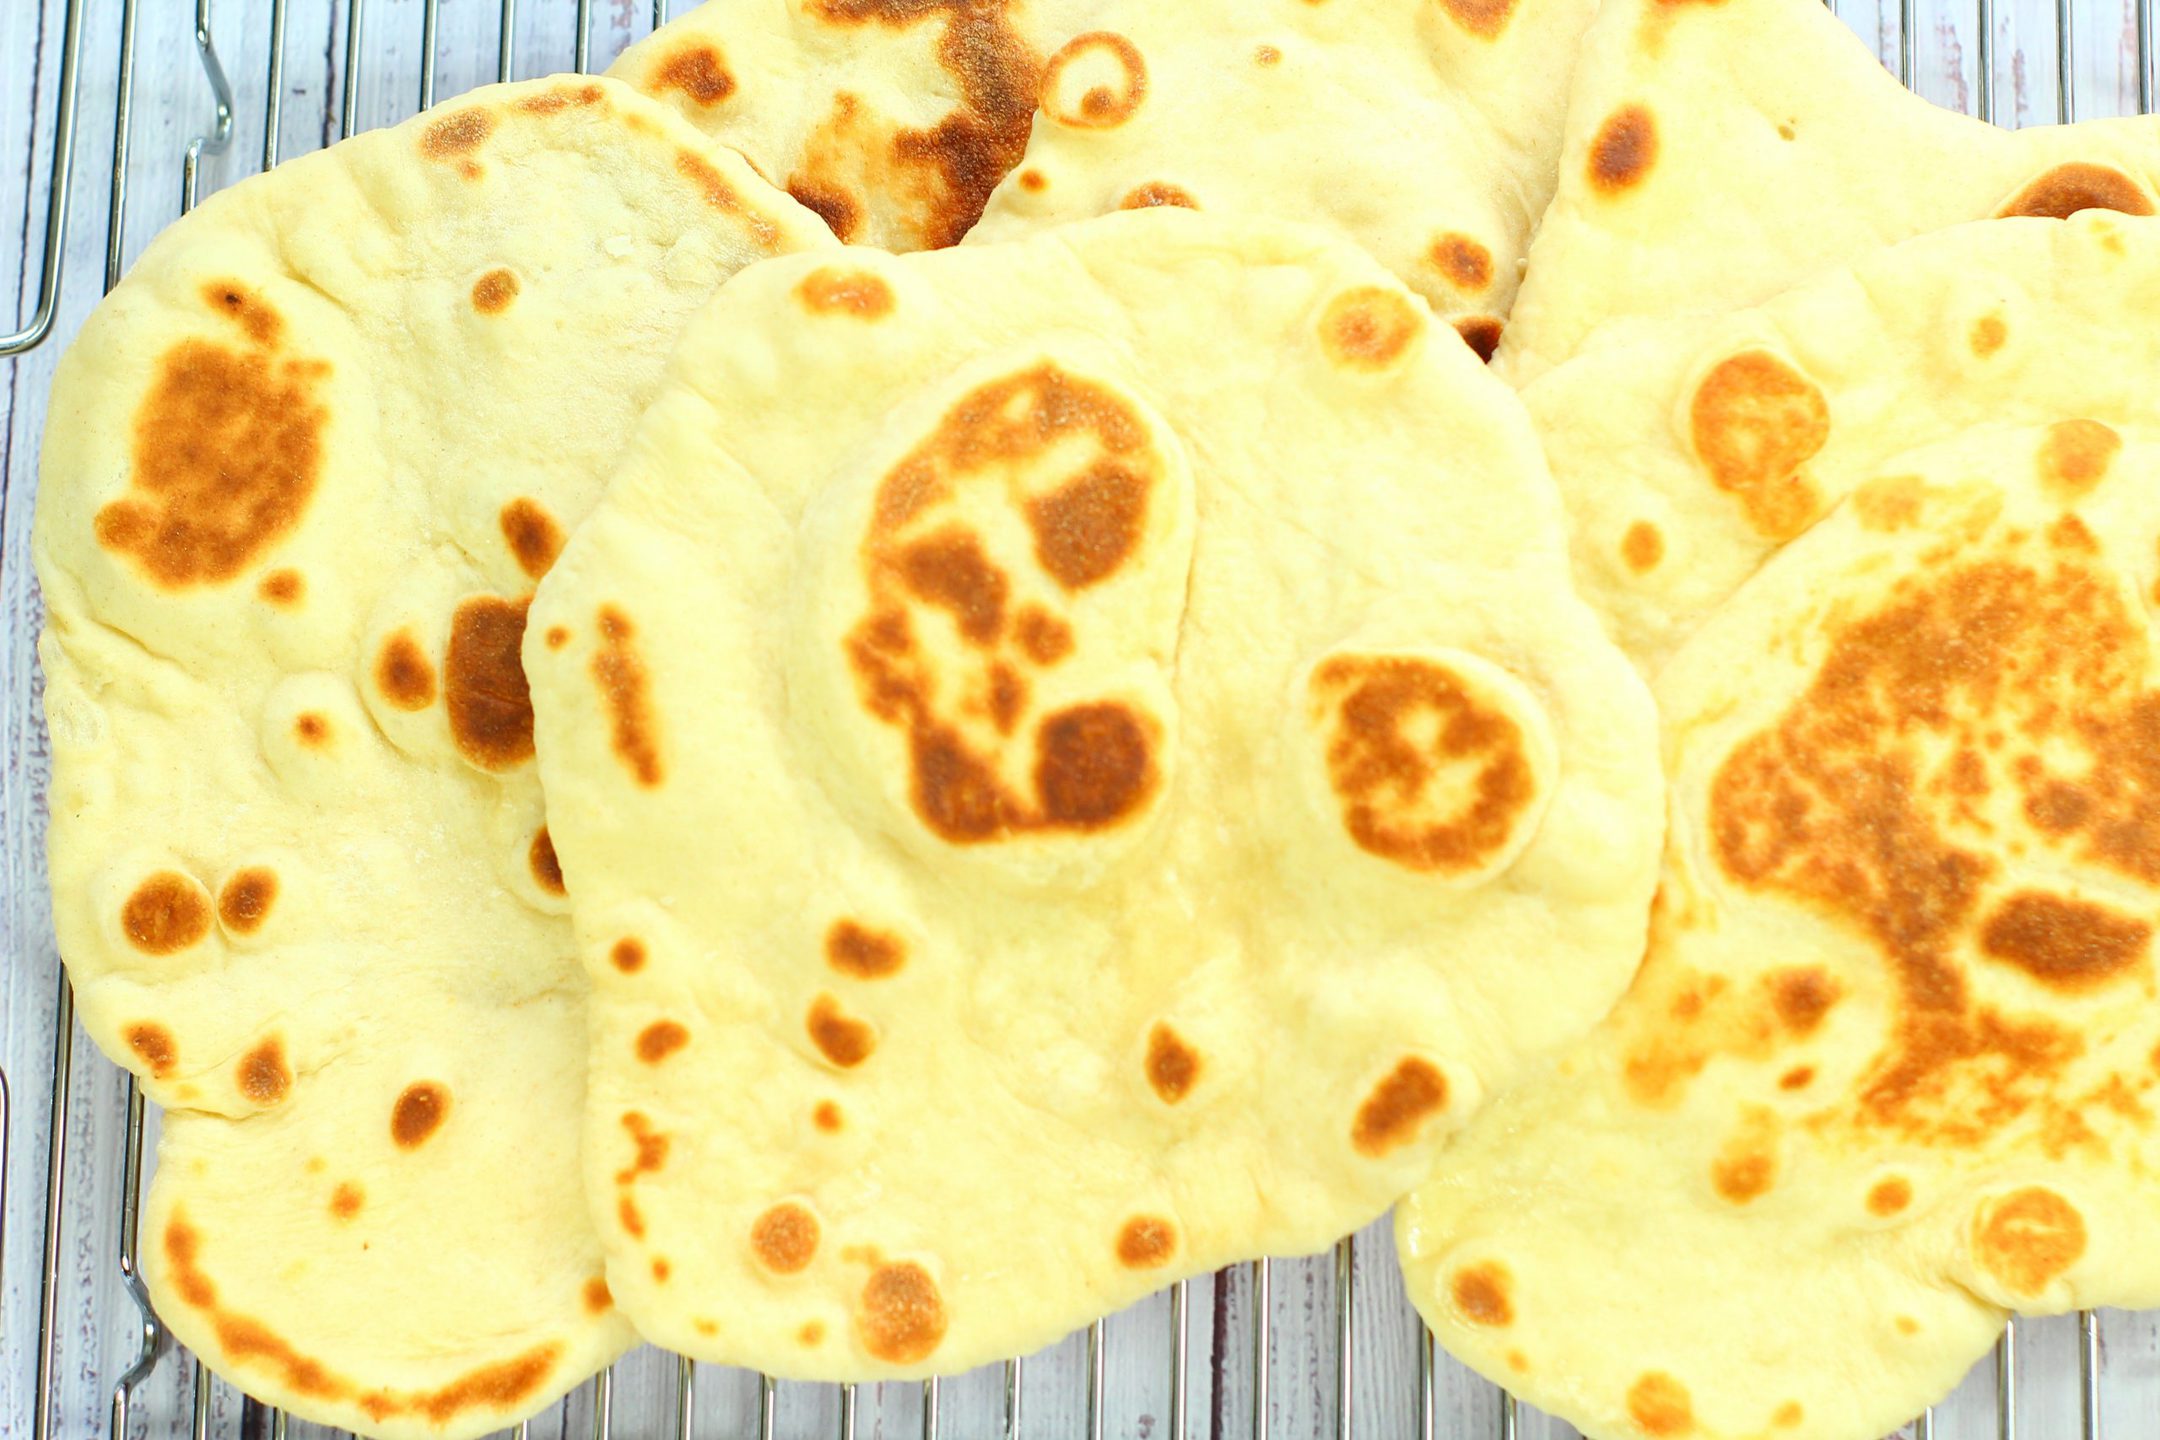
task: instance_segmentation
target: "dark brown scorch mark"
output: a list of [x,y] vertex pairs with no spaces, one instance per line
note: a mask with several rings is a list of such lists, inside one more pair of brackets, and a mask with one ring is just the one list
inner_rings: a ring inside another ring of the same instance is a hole
[[461,754],[481,769],[502,770],[521,764],[534,756],[533,719],[528,682],[519,656],[531,597],[513,599],[481,594],[462,601],[454,613],[445,660],[445,700],[451,734]]

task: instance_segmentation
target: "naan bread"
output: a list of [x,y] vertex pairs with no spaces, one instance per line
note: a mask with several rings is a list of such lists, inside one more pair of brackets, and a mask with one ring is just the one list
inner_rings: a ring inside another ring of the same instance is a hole
[[1525,283],[1498,358],[1503,375],[1522,385],[1575,354],[1598,328],[1622,321],[1755,305],[1825,269],[1853,262],[1872,249],[1958,223],[2001,215],[2065,216],[2085,207],[2152,215],[2160,176],[2160,119],[2145,117],[2009,132],[1934,106],[1907,92],[1819,0],[1604,0],[1576,70],[1556,195],[1538,231]]
[[685,318],[734,270],[762,256],[834,243],[818,222],[669,113],[614,83],[567,78],[485,90],[223,192],[159,238],[87,324],[55,380],[34,545],[49,621],[41,646],[53,761],[50,854],[57,932],[89,1035],[169,1109],[143,1224],[146,1276],[159,1311],[182,1341],[248,1392],[323,1422],[391,1437],[475,1436],[527,1414],[613,1357],[632,1335],[611,1307],[578,1176],[587,993],[543,816],[518,646],[531,588],[600,490]]
[[608,73],[673,106],[703,130],[746,154],[759,170],[820,214],[842,240],[901,252],[954,245],[975,224],[991,191],[1026,149],[1045,57],[1087,26],[1103,0],[710,0],[624,51]]
[[995,193],[973,238],[1002,239],[1120,208],[1181,204],[1216,213],[1320,222],[1364,246],[1490,357],[1513,298],[1528,240],[1553,190],[1569,76],[1594,0],[1186,0],[1103,0],[1084,35],[1067,43],[1051,61],[1028,151]]
[[[1723,602],[1658,677],[1673,817],[1648,960],[1613,1019],[1557,1070],[1488,1109],[1400,1211],[1398,1236],[1411,1295],[1452,1352],[1595,1437],[1764,1437],[1872,1440],[1946,1392],[2015,1312],[2159,1304],[2160,1020],[2151,939],[2160,900],[2159,430],[2149,388],[2160,367],[2160,222],[2090,214],[2069,222],[1982,222],[1915,241],[1771,307],[1824,317],[1806,355],[1836,419],[1879,417],[1820,477],[1843,501]],[[1662,418],[1686,397],[1678,388],[1638,399]]]
[[1662,814],[1648,698],[1566,583],[1558,506],[1515,401],[1408,291],[1355,249],[1317,233],[1162,211],[1103,218],[1019,245],[782,261],[741,275],[694,324],[611,492],[540,589],[526,643],[549,807],[596,996],[587,1164],[617,1300],[649,1338],[687,1354],[802,1378],[948,1373],[1039,1345],[1176,1278],[1251,1255],[1314,1250],[1367,1220],[1428,1171],[1438,1144],[1534,1053],[1576,1038],[1616,999],[1639,957]]

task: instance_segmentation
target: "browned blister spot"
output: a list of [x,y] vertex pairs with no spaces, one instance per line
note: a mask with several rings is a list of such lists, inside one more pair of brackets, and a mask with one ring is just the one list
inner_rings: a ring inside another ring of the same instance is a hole
[[1486,1261],[1467,1266],[1455,1272],[1450,1281],[1450,1292],[1454,1308],[1472,1323],[1490,1327],[1505,1327],[1512,1324],[1514,1317],[1512,1302],[1512,1276],[1506,1267],[1495,1261]]
[[1986,358],[2001,350],[2007,340],[2007,325],[2000,316],[1988,315],[1980,318],[1973,323],[1968,338],[1970,348],[1976,357]]
[[558,625],[549,627],[543,639],[550,650],[559,650],[567,644],[570,638],[570,631],[565,626]]
[[533,715],[528,684],[519,655],[531,597],[513,600],[493,595],[478,595],[463,600],[455,610],[445,660],[444,696],[451,734],[461,754],[482,769],[503,770],[523,763],[533,757]]
[[494,115],[482,108],[469,108],[444,117],[429,124],[422,133],[420,149],[427,159],[442,161],[464,156],[481,145],[494,130],[496,123]]
[[796,1274],[807,1268],[815,1257],[822,1231],[815,1216],[803,1205],[790,1201],[774,1205],[759,1216],[751,1228],[750,1242],[753,1253],[760,1264],[770,1271],[781,1274]]
[[642,1238],[645,1233],[645,1223],[640,1209],[630,1194],[619,1195],[617,1206],[617,1217],[620,1225],[624,1232],[634,1238]]
[[1693,1430],[1695,1425],[1690,1394],[1676,1378],[1665,1372],[1653,1371],[1642,1374],[1631,1386],[1626,1397],[1629,1415],[1646,1434],[1659,1438],[1685,1435]]
[[847,1016],[835,998],[829,995],[818,995],[806,1014],[806,1031],[817,1049],[834,1065],[844,1069],[858,1066],[868,1059],[876,1048],[877,1032],[870,1023]]
[[1118,1260],[1125,1268],[1138,1269],[1160,1268],[1172,1259],[1177,1249],[1177,1231],[1172,1221],[1151,1215],[1137,1215],[1128,1219],[1119,1230],[1115,1248]]
[[1774,1185],[1777,1168],[1776,1155],[1768,1149],[1759,1147],[1752,1139],[1740,1139],[1728,1144],[1712,1164],[1710,1173],[1713,1187],[1722,1198],[1733,1204],[1747,1204],[1768,1191]]
[[837,94],[832,115],[810,138],[803,169],[789,179],[788,189],[812,209],[826,212],[804,194],[844,201],[851,224],[832,226],[842,240],[851,239],[860,217],[860,203],[833,171],[843,169],[864,173],[886,203],[904,211],[900,221],[921,249],[953,246],[979,220],[993,188],[1024,155],[1040,90],[1041,65],[1007,14],[1008,6],[965,0],[809,0],[813,14],[837,24],[875,24],[900,30],[924,23],[943,26],[934,51],[960,102],[930,128],[877,128],[866,120],[856,96]]
[[1466,235],[1451,232],[1434,241],[1429,251],[1429,259],[1451,286],[1466,293],[1481,292],[1491,284],[1494,272],[1491,252],[1486,246]]
[[1972,1235],[1973,1254],[1978,1265],[2016,1294],[2035,1296],[2083,1256],[2087,1246],[2087,1231],[2082,1214],[2063,1196],[2047,1187],[2029,1186],[1983,1204],[1975,1214]]
[[1586,173],[1593,190],[1610,196],[1639,184],[1656,161],[1660,145],[1656,121],[1647,107],[1633,103],[1616,108],[1601,124],[1591,142]]
[[527,864],[536,884],[544,892],[558,896],[566,895],[567,891],[559,860],[547,825],[542,825],[536,831],[528,847]]
[[156,872],[139,883],[121,908],[122,930],[134,947],[150,955],[169,955],[198,943],[208,933],[211,921],[210,906],[200,886],[190,877],[174,870]]
[[646,947],[638,939],[625,937],[616,941],[610,951],[610,960],[615,969],[625,974],[634,973],[642,969],[647,959]]
[[260,928],[267,918],[279,892],[279,883],[275,872],[267,867],[246,867],[230,875],[220,889],[218,904],[219,917],[227,931],[236,934],[251,934]]
[[1347,835],[1364,851],[1410,870],[1422,873],[1463,873],[1483,867],[1506,846],[1538,792],[1524,737],[1514,718],[1481,702],[1455,671],[1435,661],[1416,657],[1341,655],[1315,668],[1309,687],[1325,743],[1328,775]]
[[1416,304],[1400,292],[1381,286],[1364,286],[1345,291],[1332,298],[1322,315],[1319,332],[1323,350],[1334,363],[1349,369],[1378,371],[1389,367],[1405,355],[1426,324]]
[[813,1347],[821,1343],[826,1329],[822,1322],[813,1320],[804,1323],[797,1332],[798,1342],[806,1347]]
[[1515,0],[1441,0],[1441,6],[1462,28],[1481,38],[1490,39],[1497,37],[1506,26],[1512,14]]
[[490,270],[477,279],[472,287],[470,297],[472,306],[479,313],[492,315],[504,312],[521,291],[521,284],[516,274],[507,268],[498,267]]
[[635,1146],[635,1153],[629,1165],[615,1174],[617,1186],[634,1185],[640,1176],[659,1172],[665,1164],[669,1154],[671,1142],[667,1135],[657,1130],[648,1116],[638,1111],[626,1111],[621,1117],[620,1122]]
[[1655,568],[1664,556],[1665,544],[1662,532],[1650,521],[1640,520],[1631,523],[1623,535],[1620,548],[1623,560],[1630,570],[1640,574]]
[[551,514],[535,500],[519,496],[504,505],[499,514],[499,528],[514,559],[529,578],[537,580],[547,575],[565,542],[564,530]]
[[648,1064],[657,1064],[689,1044],[689,1031],[678,1022],[663,1020],[648,1025],[637,1037],[636,1048],[639,1059]]
[[664,775],[658,741],[658,726],[651,698],[648,671],[636,644],[636,629],[625,613],[613,606],[603,604],[597,614],[600,641],[589,666],[609,715],[611,748],[639,785],[649,789],[660,785]]
[[1076,591],[1098,584],[1112,576],[1136,550],[1146,518],[1150,482],[1144,475],[1121,463],[1105,460],[1050,493],[1029,499],[1025,514],[1034,535],[1036,560],[1063,587]]
[[437,692],[436,669],[411,631],[401,629],[387,638],[378,653],[374,669],[375,684],[384,701],[396,709],[411,712],[425,709],[434,702]]
[[982,648],[1002,639],[1010,578],[991,562],[978,536],[970,530],[945,530],[906,546],[897,557],[897,571],[912,596],[949,613],[963,638]]
[[1453,326],[1464,342],[1482,362],[1489,364],[1496,353],[1504,332],[1504,322],[1497,318],[1482,316],[1457,318]]
[[1047,667],[1055,664],[1072,653],[1076,642],[1069,624],[1040,606],[1029,605],[1022,608],[1015,623],[1015,638],[1027,658],[1037,665]]
[[1793,1428],[1801,1424],[1805,1417],[1805,1411],[1800,1402],[1789,1400],[1780,1404],[1772,1414],[1772,1425],[1781,1428]]
[[864,1350],[876,1359],[895,1364],[914,1364],[927,1358],[942,1341],[949,1322],[938,1287],[927,1269],[914,1262],[893,1262],[876,1266],[865,1284],[855,1315],[855,1327]]
[[2120,434],[2106,424],[2085,417],[2057,422],[2049,427],[2038,456],[2039,477],[2045,492],[2063,504],[2081,498],[2101,482],[2123,444]]
[[250,341],[259,346],[275,346],[282,337],[284,321],[282,316],[264,299],[259,291],[237,280],[207,281],[200,289],[201,296],[212,309],[239,326]]
[[1146,182],[1131,190],[1119,201],[1118,208],[1124,210],[1169,207],[1196,210],[1201,208],[1193,196],[1181,187],[1162,181]]
[[843,1128],[844,1120],[840,1107],[836,1103],[829,1101],[820,1101],[813,1111],[813,1124],[821,1131],[828,1133],[836,1133]]
[[1902,1177],[1892,1176],[1878,1181],[1870,1189],[1866,1198],[1866,1207],[1872,1215],[1885,1218],[1898,1214],[1910,1205],[1913,1193],[1910,1182]]
[[1271,67],[1279,64],[1282,58],[1282,52],[1278,47],[1268,44],[1262,44],[1255,49],[1253,58],[1256,64],[1265,67]]
[[92,528],[101,547],[129,557],[152,582],[168,590],[228,582],[297,526],[320,481],[328,416],[314,390],[327,368],[318,362],[279,357],[275,347],[280,328],[260,301],[250,300],[242,325],[254,344],[245,350],[202,339],[181,340],[160,356],[148,391],[134,417],[128,489],[96,512]]
[[1779,1077],[1778,1085],[1781,1090],[1794,1091],[1806,1088],[1815,1078],[1815,1069],[1811,1066],[1798,1066],[1787,1071]]
[[2146,957],[2152,932],[2150,923],[2087,900],[2025,890],[2010,894],[1985,920],[1979,936],[1982,953],[2016,967],[2043,984],[2064,991],[2084,990],[2124,976]]
[[1997,211],[1998,217],[2023,216],[2066,219],[2079,211],[2097,209],[2143,216],[2154,214],[2154,202],[2143,186],[2120,169],[2108,165],[2075,161],[2058,164],[2026,184]]
[[398,1147],[406,1149],[416,1148],[431,1138],[445,1121],[451,1104],[448,1088],[438,1082],[424,1081],[410,1084],[399,1095],[393,1105],[389,1126],[390,1136]]
[[1152,758],[1153,745],[1148,726],[1128,707],[1114,702],[1070,707],[1045,718],[1037,733],[1037,761],[1033,777],[1047,823],[1058,828],[1085,831],[1107,827],[1137,810],[1160,782]]
[[719,50],[709,43],[693,42],[680,46],[665,56],[648,72],[644,88],[655,95],[678,92],[695,105],[708,108],[722,103],[735,91],[736,83]]
[[[1114,32],[1096,31],[1076,36],[1057,51],[1044,66],[1041,83],[1041,105],[1045,114],[1068,127],[1087,129],[1115,128],[1129,119],[1146,99],[1149,84],[1146,65],[1137,47],[1127,38]],[[1076,96],[1064,95],[1067,71],[1077,65],[1093,76],[1106,59],[1118,74],[1112,83],[1090,85]]]
[[1786,968],[1771,972],[1766,978],[1775,1012],[1781,1024],[1794,1035],[1807,1036],[1816,1030],[1829,1010],[1842,996],[1842,987],[1820,966]]
[[292,1075],[285,1058],[283,1042],[274,1036],[262,1041],[243,1056],[235,1068],[236,1085],[242,1095],[255,1104],[267,1106],[281,1102],[290,1088]]
[[656,1283],[666,1283],[670,1278],[672,1271],[671,1263],[664,1257],[655,1257],[650,1263],[650,1273]]
[[124,1033],[129,1049],[140,1059],[154,1078],[167,1078],[177,1066],[177,1046],[171,1031],[163,1025],[147,1022],[130,1025]]
[[891,313],[896,299],[884,278],[869,271],[828,266],[813,271],[797,285],[795,293],[807,309],[814,313],[843,315],[867,321],[877,320]]
[[834,923],[826,933],[824,949],[827,962],[834,970],[865,980],[886,978],[898,973],[905,964],[907,953],[905,943],[896,935],[864,926],[852,920],[842,919]]
[[287,567],[267,572],[257,584],[257,593],[266,602],[284,608],[293,608],[301,602],[305,594],[305,580],[298,571]]
[[1030,193],[1040,193],[1047,188],[1049,181],[1040,171],[1030,168],[1020,172],[1017,178],[1021,188]]
[[611,1291],[604,1277],[594,1276],[587,1280],[583,1288],[584,1307],[589,1314],[602,1314],[613,1307],[613,1299]]
[[1182,1100],[1198,1080],[1202,1067],[1201,1056],[1166,1023],[1158,1022],[1150,1029],[1144,1065],[1146,1077],[1155,1094],[1166,1104],[1175,1104]]
[[1444,1075],[1428,1061],[1415,1056],[1402,1059],[1376,1086],[1357,1111],[1351,1131],[1352,1145],[1362,1154],[1375,1158],[1414,1141],[1428,1117],[1445,1107],[1449,1090]]
[[293,734],[298,743],[311,748],[326,748],[332,739],[332,727],[327,717],[320,712],[304,711],[294,717]]
[[364,1191],[356,1182],[341,1182],[333,1192],[329,1206],[331,1213],[338,1219],[349,1220],[355,1217],[363,1206],[365,1196]]
[[675,164],[676,171],[694,186],[705,203],[713,209],[741,220],[757,243],[768,250],[777,247],[780,229],[772,218],[745,200],[741,193],[705,158],[691,151],[678,151]]
[[1695,391],[1689,410],[1690,437],[1697,456],[1716,487],[1738,497],[1753,528],[1769,538],[1786,539],[1798,533],[1814,519],[1822,499],[1800,468],[1823,448],[1829,435],[1829,407],[1821,389],[1783,360],[1763,350],[1748,350],[1727,358],[1709,371]]
[[786,188],[793,199],[819,216],[839,240],[852,243],[863,222],[862,206],[853,194],[837,186],[807,177],[798,176],[790,180]]

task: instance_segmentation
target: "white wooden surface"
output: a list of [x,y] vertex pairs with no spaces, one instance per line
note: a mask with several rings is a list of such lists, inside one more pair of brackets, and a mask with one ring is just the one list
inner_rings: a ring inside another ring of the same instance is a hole
[[[17,362],[0,361],[0,957],[0,1063],[12,1088],[0,1265],[0,1437],[30,1436],[34,1403],[57,976],[42,864],[45,755],[32,644],[39,615],[27,544],[44,402],[56,354],[98,296],[105,263],[121,0],[76,0],[85,7],[80,122],[62,308],[55,340]],[[138,1336],[116,1262],[123,1092],[118,1073],[85,1043],[75,1046],[58,1272],[55,1432],[71,1439],[107,1431],[111,1385],[132,1358]],[[28,315],[37,292],[66,0],[0,0],[0,331]],[[211,100],[192,42],[194,0],[141,0],[123,256],[132,257],[181,208],[180,159],[189,139],[211,124]],[[1324,1257],[1274,1266],[1271,1434],[1300,1439],[1335,1433],[1334,1264]],[[1415,1327],[1382,1223],[1359,1237],[1353,1432],[1359,1439],[1417,1435]],[[1243,1270],[1190,1287],[1187,1434],[1212,1440],[1251,1433],[1250,1294]],[[290,0],[278,155],[316,149],[338,135],[348,0]],[[1104,1433],[1129,1440],[1183,1440],[1169,1435],[1169,1299],[1161,1295],[1110,1321]],[[263,155],[270,0],[216,0],[212,31],[238,99],[232,145],[202,168],[204,194],[255,171]],[[1995,112],[2004,123],[2043,123],[2057,118],[2055,0],[1994,0]],[[362,127],[395,121],[418,108],[423,0],[365,0],[357,118]],[[2103,1315],[2103,1417],[2108,1440],[2160,1440],[2160,1315]],[[2077,117],[2134,112],[2138,97],[2134,0],[2072,0]],[[2027,1440],[2066,1440],[2080,1434],[2074,1321],[2020,1324],[2018,1431]],[[1939,103],[1978,111],[1979,0],[1919,0],[1914,37],[1916,88]],[[503,0],[442,0],[436,60],[439,98],[495,78]],[[1085,1340],[1078,1335],[1027,1365],[1024,1433],[1031,1438],[1085,1435]],[[674,1360],[646,1349],[620,1366],[613,1395],[613,1433],[633,1437],[673,1435]],[[572,66],[577,0],[519,0],[512,69],[522,78]],[[694,1432],[702,1438],[756,1435],[755,1377],[700,1366]],[[1436,1434],[1482,1440],[1500,1433],[1497,1392],[1440,1357]],[[994,1368],[943,1385],[941,1435],[971,1440],[998,1434],[1003,1378]],[[134,1434],[185,1435],[192,1399],[187,1357],[168,1353],[138,1395]],[[1996,1434],[1994,1366],[1986,1361],[1938,1414],[1937,1435],[1952,1440]],[[785,1439],[839,1434],[839,1399],[832,1387],[782,1386],[776,1433]],[[869,1437],[919,1434],[920,1388],[895,1385],[862,1390],[857,1433]],[[599,68],[650,26],[651,0],[592,0],[592,66]],[[1842,0],[1842,15],[1894,68],[1900,41],[1898,0]],[[589,1435],[592,1397],[584,1392],[533,1424],[536,1440]],[[213,1435],[261,1432],[265,1419],[221,1384],[213,1388]],[[1525,1411],[1523,1440],[1562,1440],[1571,1429]]]

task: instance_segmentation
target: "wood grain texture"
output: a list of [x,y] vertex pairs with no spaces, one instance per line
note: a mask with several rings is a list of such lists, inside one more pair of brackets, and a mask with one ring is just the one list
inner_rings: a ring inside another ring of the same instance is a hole
[[[27,548],[38,444],[54,359],[99,294],[105,257],[122,0],[78,0],[85,8],[80,121],[65,288],[55,342],[0,367],[0,946],[0,1062],[12,1086],[0,1272],[0,1436],[31,1435],[58,972],[46,897],[43,844],[47,760],[33,644],[40,613]],[[69,1140],[57,1274],[55,1432],[70,1439],[107,1433],[111,1386],[133,1357],[138,1335],[117,1261],[124,1092],[119,1073],[78,1038],[66,1107]],[[66,0],[0,0],[0,330],[10,329],[37,292]],[[180,155],[210,120],[210,95],[193,51],[190,0],[141,0],[123,252],[129,258],[180,211]],[[1334,1262],[1321,1257],[1273,1266],[1270,1434],[1302,1439],[1335,1433]],[[1384,1222],[1359,1238],[1353,1433],[1361,1440],[1417,1436],[1417,1322],[1406,1307]],[[1212,1440],[1251,1434],[1251,1289],[1244,1269],[1190,1286],[1187,1434]],[[338,136],[348,0],[290,0],[276,154],[302,154]],[[1180,1440],[1169,1435],[1169,1300],[1159,1295],[1108,1323],[1104,1434],[1124,1440]],[[205,195],[255,170],[264,152],[270,0],[217,0],[212,29],[238,101],[231,146],[202,167]],[[2054,0],[1995,0],[1993,34],[1995,114],[2005,123],[2045,123],[2058,115]],[[365,0],[357,120],[372,127],[413,113],[420,93],[423,0]],[[2138,102],[2135,0],[2073,0],[2076,116],[2131,113]],[[2160,1438],[2160,1314],[2103,1316],[2105,1433],[2113,1440]],[[2067,1318],[2019,1325],[2021,1436],[2063,1440],[2078,1434],[2075,1322]],[[1979,111],[1979,4],[1922,2],[1914,30],[1915,87],[1938,103]],[[1027,1362],[1024,1392],[1027,1437],[1086,1435],[1086,1337],[1076,1336]],[[501,0],[442,0],[435,60],[438,98],[496,77]],[[675,1361],[647,1348],[617,1367],[613,1433],[638,1438],[674,1435]],[[575,45],[576,0],[519,0],[512,68],[519,78],[570,67]],[[698,1367],[695,1435],[755,1436],[759,1385],[752,1375]],[[1437,1436],[1497,1436],[1498,1393],[1442,1356],[1437,1368]],[[168,1353],[137,1393],[133,1435],[184,1436],[192,1407],[192,1363]],[[972,1440],[999,1434],[1003,1377],[994,1367],[941,1386],[941,1435]],[[919,1435],[921,1387],[889,1384],[861,1390],[856,1432],[865,1438]],[[1993,1366],[1985,1362],[1938,1414],[1938,1437],[1967,1440],[1995,1435]],[[776,1433],[786,1439],[839,1434],[839,1395],[832,1387],[781,1386]],[[651,0],[592,0],[591,52],[596,69],[650,26]],[[1842,15],[1895,69],[1900,39],[1898,4],[1845,0]],[[535,1440],[568,1440],[592,1433],[589,1388],[532,1424]],[[232,1437],[263,1426],[228,1386],[212,1385],[212,1434]],[[1523,1440],[1561,1440],[1571,1429],[1525,1412]],[[295,1423],[295,1438],[325,1433]]]

